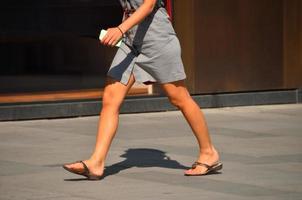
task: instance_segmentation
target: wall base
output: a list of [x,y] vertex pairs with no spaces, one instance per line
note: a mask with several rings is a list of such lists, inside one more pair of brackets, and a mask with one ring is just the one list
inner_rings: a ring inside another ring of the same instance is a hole
[[[52,118],[73,117],[86,116],[99,115],[101,108],[101,99],[96,99],[94,100],[62,101],[48,102],[44,102],[4,104],[0,104],[0,121],[20,120],[43,119]],[[302,103],[302,88],[299,89],[283,90],[270,91],[248,92],[227,93],[215,94],[191,95],[201,108],[227,107],[272,104],[277,104]],[[127,97],[124,102],[119,113],[157,112],[160,111],[165,111],[178,110],[175,106],[171,105],[167,97],[163,96],[141,97],[136,96],[134,97]]]

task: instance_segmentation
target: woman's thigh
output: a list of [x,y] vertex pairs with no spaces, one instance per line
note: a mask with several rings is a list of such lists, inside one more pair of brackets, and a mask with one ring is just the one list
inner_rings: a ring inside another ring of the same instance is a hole
[[110,104],[121,104],[123,100],[134,83],[135,82],[135,78],[133,74],[131,74],[131,75],[127,84],[128,85],[125,85],[114,79],[108,76],[106,78],[106,82],[103,95],[103,103]]

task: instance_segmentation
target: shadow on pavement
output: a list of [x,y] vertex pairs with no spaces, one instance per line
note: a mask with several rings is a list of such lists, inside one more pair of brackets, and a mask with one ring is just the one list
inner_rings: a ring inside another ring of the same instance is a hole
[[[122,161],[109,166],[105,167],[103,179],[108,176],[112,175],[117,174],[121,171],[134,167],[142,168],[153,167],[158,167],[176,169],[187,169],[189,168],[181,164],[177,161],[176,160],[172,160],[169,156],[166,155],[166,152],[155,149],[145,148],[138,148],[132,149],[133,148],[126,150],[125,153],[120,156],[121,157],[126,159]],[[75,179],[65,179],[65,181],[74,181],[89,180],[86,178],[79,178]]]

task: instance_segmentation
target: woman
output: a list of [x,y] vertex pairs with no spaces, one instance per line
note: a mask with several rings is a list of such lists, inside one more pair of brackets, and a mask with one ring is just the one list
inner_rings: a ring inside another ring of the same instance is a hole
[[171,23],[163,2],[160,0],[119,0],[124,10],[124,15],[123,22],[118,26],[113,28],[109,28],[107,33],[100,42],[104,45],[113,46],[123,37],[123,42],[118,50],[108,71],[99,121],[99,125],[95,148],[89,159],[75,162],[63,165],[64,169],[77,174],[86,176],[89,179],[102,179],[105,163],[105,159],[118,125],[119,109],[127,93],[135,81],[147,84],[155,82],[159,83],[173,105],[180,109],[190,126],[198,141],[200,152],[198,157],[190,169],[186,170],[183,174],[188,176],[205,175],[218,170],[222,169],[222,164],[219,160],[219,154],[211,142],[204,116],[199,107],[190,95],[184,84],[186,76],[181,58],[181,53],[179,42]]

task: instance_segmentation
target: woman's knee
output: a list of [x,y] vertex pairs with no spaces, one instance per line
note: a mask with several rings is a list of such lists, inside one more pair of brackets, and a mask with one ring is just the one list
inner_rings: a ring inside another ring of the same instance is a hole
[[170,103],[178,108],[180,108],[180,109],[184,107],[190,99],[190,96],[184,95],[176,95],[172,96],[168,96]]
[[171,104],[179,108],[181,108],[186,105],[186,104],[191,98],[190,94],[186,88],[184,82],[182,81],[176,81],[178,82],[166,83],[168,84],[163,84],[162,87],[168,97],[169,100]]
[[125,95],[123,90],[118,87],[113,84],[115,83],[111,83],[106,85],[104,90],[102,100],[102,104],[103,108],[105,107],[118,108],[121,104]]
[[122,101],[118,99],[118,95],[116,95],[114,91],[109,90],[105,90],[103,94],[102,102],[102,106],[105,107],[116,107],[116,108],[120,106],[121,102]]
[[187,102],[191,100],[191,97],[189,93],[186,89],[180,89],[178,90],[174,90],[172,93],[171,91],[168,93],[168,97],[171,104],[179,108],[183,108],[187,103]]

